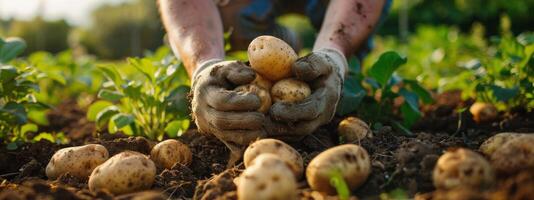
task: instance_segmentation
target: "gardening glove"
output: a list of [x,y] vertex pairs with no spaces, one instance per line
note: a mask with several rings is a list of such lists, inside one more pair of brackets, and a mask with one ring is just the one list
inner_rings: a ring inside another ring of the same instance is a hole
[[255,76],[255,72],[243,63],[238,61],[209,60],[201,64],[195,71],[193,75],[192,88],[192,114],[199,131],[203,133],[212,134],[220,140],[234,152],[241,149],[241,145],[247,145],[252,141],[265,135],[262,126],[265,117],[263,113],[256,111],[260,106],[260,101],[259,97],[252,93],[246,92],[236,92],[232,90],[237,86],[247,84],[254,80]]
[[297,79],[307,82],[310,86],[312,90],[312,94],[301,102],[293,103],[278,102],[272,105],[270,112],[270,119],[267,118],[264,126],[269,137],[279,138],[285,140],[296,140],[300,139],[304,136],[312,133],[320,126],[329,122],[333,117],[341,94],[345,71],[349,68],[344,55],[339,51],[332,49],[321,49],[299,59],[292,65],[292,70]]

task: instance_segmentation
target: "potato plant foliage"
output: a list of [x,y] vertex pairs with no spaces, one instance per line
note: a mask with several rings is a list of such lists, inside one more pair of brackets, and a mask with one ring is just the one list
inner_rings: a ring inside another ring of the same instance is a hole
[[180,136],[189,126],[189,115],[187,95],[189,92],[189,81],[184,68],[170,53],[169,49],[165,48],[158,50],[154,55],[141,58],[129,58],[127,68],[133,68],[137,71],[133,74],[139,76],[128,79],[122,75],[120,71],[114,66],[98,66],[98,68],[108,80],[103,84],[103,88],[98,92],[98,96],[101,100],[97,101],[90,106],[87,114],[88,120],[94,120],[99,128],[103,127],[107,124],[108,131],[114,133],[120,130],[126,134],[143,136],[153,139],[161,140],[166,132],[169,137]]

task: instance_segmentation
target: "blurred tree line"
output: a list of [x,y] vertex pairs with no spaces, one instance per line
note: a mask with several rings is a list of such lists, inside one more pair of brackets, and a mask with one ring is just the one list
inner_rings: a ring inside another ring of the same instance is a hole
[[[69,48],[77,48],[103,59],[117,59],[129,56],[139,56],[146,50],[153,50],[163,44],[164,31],[160,21],[155,0],[133,0],[117,5],[104,5],[94,10],[91,16],[92,23],[89,27],[73,28],[63,20],[53,21],[46,21],[41,18],[37,17],[30,21],[18,21],[14,20],[0,21],[0,35],[7,36],[18,36],[24,38],[28,44],[26,54],[39,50],[49,51],[53,53]],[[534,10],[534,0],[521,0],[517,1],[505,0],[395,0],[392,9],[378,34],[398,34],[405,35],[416,30],[417,26],[424,24],[437,25],[453,25],[466,32],[470,30],[473,23],[478,22],[485,26],[487,35],[495,35],[498,31],[499,18],[503,14],[507,14],[512,22],[512,32],[517,33],[534,29],[534,17],[531,11]],[[298,24],[304,24],[297,20],[284,20],[286,26],[295,26],[299,29]],[[300,30],[313,31],[310,27],[304,29],[300,26]],[[306,35],[313,38],[313,33]]]

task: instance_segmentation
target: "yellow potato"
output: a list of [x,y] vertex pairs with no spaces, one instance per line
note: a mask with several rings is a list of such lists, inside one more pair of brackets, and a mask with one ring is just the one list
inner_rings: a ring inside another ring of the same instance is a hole
[[250,43],[247,51],[250,64],[253,69],[264,77],[272,81],[277,81],[291,76],[291,65],[298,59],[297,55],[293,49],[286,43],[284,41],[272,36],[259,36]]
[[260,74],[256,74],[256,78],[250,83],[258,86],[268,91],[270,91],[272,87],[272,82],[266,79],[262,76]]
[[525,134],[509,141],[500,148],[496,149],[491,156],[491,163],[498,173],[507,175],[514,174],[523,170],[530,170],[534,169],[534,134]]
[[114,194],[121,194],[133,192],[150,188],[155,180],[156,170],[155,164],[146,156],[140,153],[132,151],[126,151],[115,155],[101,165],[95,168],[89,179],[88,185],[90,190],[94,192],[100,190],[106,190]]
[[261,139],[249,145],[245,151],[243,160],[244,164],[247,168],[252,165],[253,161],[260,155],[269,153],[274,154],[278,156],[288,164],[298,180],[302,176],[303,170],[303,160],[300,154],[293,148],[289,145],[279,140],[275,139]]
[[242,92],[249,92],[257,95],[260,99],[261,105],[258,111],[263,113],[267,113],[272,104],[270,95],[268,91],[264,89],[257,85],[251,84],[246,84],[248,85],[243,85],[236,88],[235,87],[235,91]]
[[108,159],[109,155],[108,151],[104,146],[97,144],[89,144],[83,146],[64,148],[59,150],[54,154],[46,167],[46,173],[47,177],[51,179],[55,179],[64,174],[68,172],[71,175],[81,179],[87,179],[95,167],[103,163]]
[[338,133],[342,140],[347,143],[353,142],[357,142],[367,137],[368,138],[372,138],[373,136],[371,129],[369,127],[365,122],[360,119],[356,117],[347,117],[339,123],[338,128]]
[[239,177],[237,185],[237,194],[239,200],[269,200],[273,199],[288,200],[297,199],[297,182],[293,174],[292,170],[288,167],[287,163],[278,156],[273,154],[262,154],[252,161],[252,165],[245,169],[245,170]]
[[311,94],[311,90],[309,86],[304,82],[291,78],[276,82],[271,89],[271,97],[274,102],[284,102],[293,103],[301,101],[307,97]]
[[493,184],[495,177],[493,170],[488,162],[480,155],[468,149],[460,148],[454,150],[448,151],[439,158],[433,172],[433,182],[435,187],[439,189],[451,189],[463,187],[477,188],[484,188]]
[[478,123],[492,121],[496,119],[497,117],[498,112],[496,107],[490,103],[476,102],[471,106],[469,110],[470,112],[473,116],[474,121]]
[[313,190],[332,195],[336,194],[336,189],[331,185],[330,180],[332,173],[336,172],[336,171],[342,175],[350,190],[353,190],[357,188],[365,182],[371,171],[371,165],[368,153],[364,148],[354,144],[346,144],[338,146],[326,150],[315,157],[309,164],[306,170],[306,176],[308,183]]
[[179,163],[185,165],[191,164],[192,159],[192,155],[191,151],[188,146],[184,144],[177,140],[172,139],[168,139],[159,143],[152,148],[150,158],[158,165],[168,169],[172,168],[175,163]]
[[479,148],[480,151],[487,156],[491,156],[496,150],[500,148],[506,143],[511,140],[521,136],[526,135],[525,134],[509,132],[503,132],[505,133],[500,133],[493,136],[488,139],[481,144]]

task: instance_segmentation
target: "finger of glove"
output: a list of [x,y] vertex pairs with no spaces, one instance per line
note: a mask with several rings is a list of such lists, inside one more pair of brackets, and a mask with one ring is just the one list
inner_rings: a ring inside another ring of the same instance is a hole
[[259,109],[261,105],[261,102],[258,96],[252,93],[248,92],[238,92],[230,90],[227,90],[221,87],[213,86],[209,86],[202,92],[205,96],[203,98],[207,103],[210,106],[216,110],[221,111],[251,111]]
[[292,65],[293,72],[298,79],[305,81],[310,81],[315,79],[320,76],[325,75],[331,72],[331,65],[328,61],[326,57],[313,53],[309,55],[299,59]]
[[229,61],[221,63],[212,70],[211,75],[216,77],[219,81],[224,80],[236,85],[240,85],[247,84],[251,82],[255,79],[255,72],[249,67],[243,63],[239,61]]
[[270,115],[275,119],[281,121],[290,121],[311,120],[317,118],[324,110],[326,102],[326,88],[319,88],[311,95],[305,99],[301,102],[296,103],[292,103],[278,102],[272,105],[270,109]]
[[204,114],[203,116],[208,124],[218,130],[256,130],[261,129],[263,121],[265,117],[262,113],[258,112],[221,112],[209,107],[204,109]]
[[247,145],[256,140],[259,138],[261,138],[265,137],[265,132],[262,130],[221,130],[214,133],[216,137],[223,141],[233,143],[240,145]]

